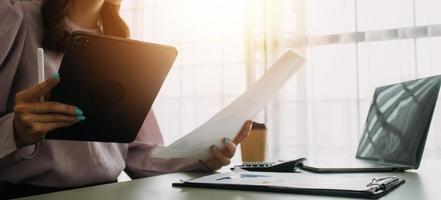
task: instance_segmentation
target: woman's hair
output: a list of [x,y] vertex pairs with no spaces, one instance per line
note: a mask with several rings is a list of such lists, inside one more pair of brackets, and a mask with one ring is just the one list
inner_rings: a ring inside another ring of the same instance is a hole
[[[71,0],[44,0],[41,9],[43,28],[43,32],[42,45],[44,49],[53,50],[53,51],[62,52],[64,51],[70,34],[65,28],[64,20],[67,16],[70,5]],[[119,15],[117,6],[109,3],[105,2],[101,10],[99,27],[102,31],[103,34],[108,35],[127,38],[129,37],[129,30],[127,25]]]

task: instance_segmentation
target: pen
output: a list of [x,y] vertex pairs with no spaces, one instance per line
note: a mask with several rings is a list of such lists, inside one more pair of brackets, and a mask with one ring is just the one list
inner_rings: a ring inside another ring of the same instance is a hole
[[[37,57],[38,77],[38,82],[39,84],[43,82],[44,82],[45,78],[44,59],[44,50],[42,48],[38,48],[37,51]],[[40,101],[44,101],[44,97],[42,97],[41,96]]]

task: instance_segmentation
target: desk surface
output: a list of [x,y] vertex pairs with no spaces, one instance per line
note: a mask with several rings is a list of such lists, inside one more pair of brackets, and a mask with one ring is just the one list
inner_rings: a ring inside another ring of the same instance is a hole
[[[170,185],[174,182],[178,182],[181,179],[188,179],[206,175],[202,173],[175,173],[165,175],[134,180],[126,182],[109,184],[78,189],[23,198],[27,200],[42,199],[85,200],[108,199],[131,199],[136,200],[147,199],[152,196],[157,200],[167,199],[180,200],[196,200],[203,199],[218,200],[233,199],[282,200],[287,199],[291,200],[295,197],[297,199],[341,199],[341,198],[317,196],[306,195],[284,194],[260,192],[235,191],[231,190],[220,190],[197,188],[175,188]],[[405,179],[406,183],[381,199],[395,199],[399,200],[408,199],[440,199],[441,193],[440,181],[441,179],[441,160],[423,160],[422,166],[419,170],[402,173],[369,173],[370,176],[389,176],[393,175],[401,177]],[[354,176],[365,175],[367,174],[354,174]],[[334,174],[329,176],[339,176]]]

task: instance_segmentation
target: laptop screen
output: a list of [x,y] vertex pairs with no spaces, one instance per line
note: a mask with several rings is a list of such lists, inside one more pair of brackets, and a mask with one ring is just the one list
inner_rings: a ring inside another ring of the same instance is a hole
[[437,101],[440,85],[441,76],[435,76],[377,88],[374,95],[367,118],[361,139],[358,147],[357,158],[379,161],[412,166],[418,168],[420,163],[435,106]]

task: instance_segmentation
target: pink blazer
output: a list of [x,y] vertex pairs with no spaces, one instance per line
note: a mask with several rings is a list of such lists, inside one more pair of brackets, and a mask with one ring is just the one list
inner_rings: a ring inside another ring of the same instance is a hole
[[[6,181],[14,183],[22,183],[50,187],[73,187],[115,181],[120,173],[125,169],[136,177],[142,177],[178,171],[187,171],[204,170],[197,160],[181,159],[157,159],[149,157],[153,149],[164,145],[162,136],[153,112],[149,113],[135,141],[129,144],[44,140],[35,145],[28,146],[17,150],[13,135],[13,123],[14,115],[12,111],[13,107],[14,97],[17,92],[37,84],[36,50],[41,44],[42,25],[40,11],[40,1],[26,1],[0,0],[0,183]],[[46,63],[45,68],[47,77],[58,70],[62,56],[53,52],[48,52],[45,57]],[[66,29],[70,31],[82,28],[67,22]]]

